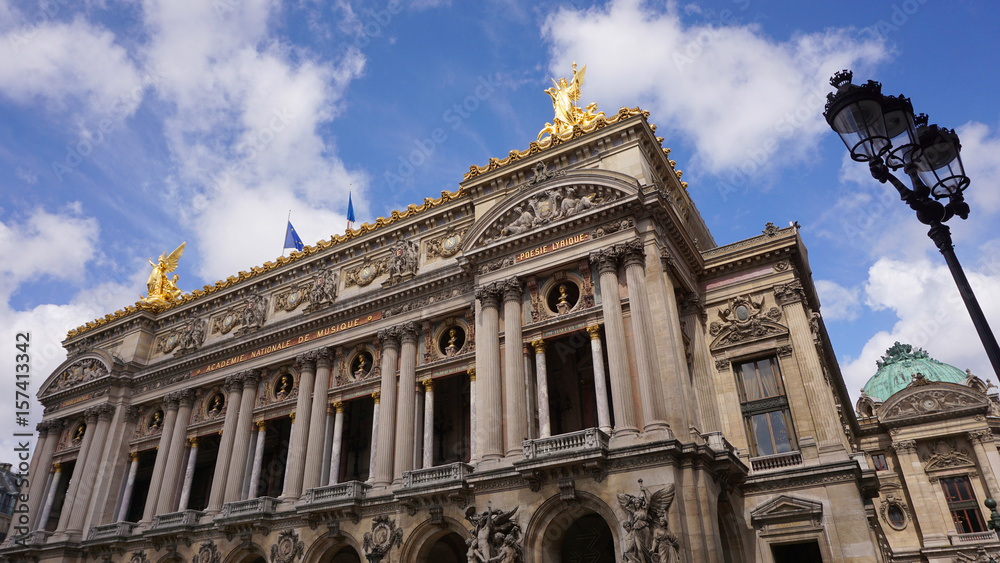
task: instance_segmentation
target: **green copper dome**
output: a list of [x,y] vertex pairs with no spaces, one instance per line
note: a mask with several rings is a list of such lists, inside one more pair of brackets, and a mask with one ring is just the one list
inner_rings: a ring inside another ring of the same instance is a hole
[[872,376],[861,391],[869,396],[884,401],[910,384],[915,374],[920,373],[929,381],[957,383],[964,383],[968,375],[962,370],[929,357],[927,352],[919,348],[914,348],[910,345],[896,342],[877,363],[878,371]]

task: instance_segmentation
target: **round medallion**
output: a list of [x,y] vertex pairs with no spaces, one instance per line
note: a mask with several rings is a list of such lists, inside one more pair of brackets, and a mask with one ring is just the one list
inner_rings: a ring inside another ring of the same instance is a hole
[[749,316],[749,311],[747,307],[743,305],[741,305],[736,308],[735,312],[737,317],[740,321],[744,321],[748,320]]
[[295,290],[287,294],[287,303],[290,307],[294,308],[297,304],[301,296],[301,292],[299,290]]
[[931,398],[927,398],[921,402],[921,406],[926,410],[934,410],[937,406],[937,402]]
[[173,349],[177,344],[179,340],[179,335],[175,333],[170,335],[167,339],[165,343],[166,348],[168,351]]
[[447,251],[451,251],[457,248],[460,243],[459,236],[453,235],[444,240],[441,246]]
[[224,330],[227,331],[231,329],[235,323],[236,319],[234,314],[231,313],[226,315],[223,319],[222,324]]
[[375,268],[370,265],[365,265],[359,270],[357,275],[359,280],[362,284],[366,284],[370,282],[374,279],[375,275]]

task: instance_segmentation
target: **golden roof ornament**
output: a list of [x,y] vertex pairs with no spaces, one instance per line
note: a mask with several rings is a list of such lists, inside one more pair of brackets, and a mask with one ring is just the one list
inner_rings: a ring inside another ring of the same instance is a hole
[[580,91],[585,76],[586,64],[577,72],[577,62],[572,62],[573,76],[571,80],[567,82],[566,78],[552,79],[554,87],[543,90],[551,97],[554,111],[554,122],[546,124],[537,137],[539,141],[547,134],[567,141],[571,137],[574,126],[588,127],[594,123],[597,119],[606,117],[603,112],[598,112],[596,103],[589,103],[584,110],[575,105],[581,96]]
[[147,259],[153,268],[147,282],[148,295],[141,298],[141,303],[154,304],[167,304],[178,298],[182,293],[176,284],[179,276],[175,274],[168,278],[168,274],[175,270],[186,245],[185,241],[168,255],[164,252],[159,257],[157,263],[153,263],[151,259]]

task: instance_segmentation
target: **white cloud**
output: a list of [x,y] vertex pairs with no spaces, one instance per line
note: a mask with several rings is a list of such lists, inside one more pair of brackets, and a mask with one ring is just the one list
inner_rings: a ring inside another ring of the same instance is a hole
[[[898,341],[926,349],[932,357],[962,369],[969,369],[984,379],[996,379],[981,342],[973,326],[971,319],[948,268],[944,263],[927,260],[900,261],[885,258],[878,261],[870,268],[865,290],[865,298],[868,306],[876,310],[891,310],[899,319],[890,331],[880,331],[867,341],[859,356],[842,363],[842,370],[849,389],[855,397],[863,385],[876,371],[875,362],[893,342]],[[966,273],[983,310],[993,327],[1000,326],[1000,259],[980,268],[966,268]]]
[[[44,21],[37,26],[9,27],[0,37],[0,45],[8,51],[0,68],[0,93],[19,103],[30,103],[40,99],[61,108],[79,100],[91,111],[104,114],[115,111],[123,98],[129,99],[137,86],[141,95],[144,77],[111,32],[80,19],[75,19],[69,23]],[[124,107],[130,113],[134,109],[135,103]]]
[[40,208],[34,210],[26,217],[0,224],[0,297],[4,303],[19,285],[45,276],[57,279],[67,280],[79,275],[86,263],[94,257],[99,228],[96,219],[80,216],[78,209],[71,205],[64,213],[51,213]]
[[662,126],[669,146],[670,128],[695,142],[699,164],[715,173],[738,171],[748,176],[763,168],[797,162],[809,153],[828,128],[821,115],[830,75],[843,68],[869,66],[887,57],[882,43],[858,40],[851,30],[833,30],[796,36],[781,42],[766,36],[757,26],[739,24],[740,11],[732,21],[687,25],[675,11],[660,13],[635,0],[618,0],[606,8],[581,11],[562,9],[547,18],[542,32],[552,44],[551,71],[555,77],[568,75],[573,59],[589,66],[581,106],[595,99],[605,111],[614,111],[621,105],[639,105],[651,111],[651,119]]
[[816,280],[815,285],[821,299],[823,316],[826,321],[853,320],[857,318],[860,311],[859,292],[858,288],[847,288],[828,280]]

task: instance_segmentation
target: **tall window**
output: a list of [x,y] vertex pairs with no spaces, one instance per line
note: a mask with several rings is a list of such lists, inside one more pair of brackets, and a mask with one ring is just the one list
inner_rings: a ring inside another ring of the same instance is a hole
[[985,531],[986,527],[981,514],[968,477],[962,476],[940,479],[947,503],[958,533],[971,533]]
[[742,403],[741,408],[745,418],[750,445],[754,456],[768,456],[797,450],[787,402],[776,357],[769,357],[734,364],[734,370],[738,379]]

